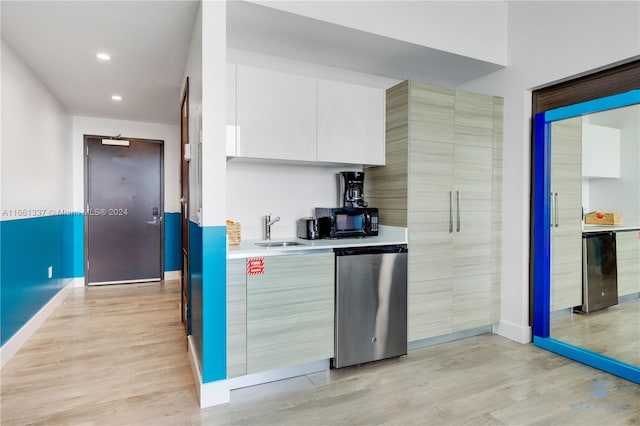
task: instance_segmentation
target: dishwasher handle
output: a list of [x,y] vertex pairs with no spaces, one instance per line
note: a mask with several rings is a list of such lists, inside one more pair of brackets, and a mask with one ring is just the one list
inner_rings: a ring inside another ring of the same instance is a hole
[[408,253],[407,245],[391,245],[389,246],[373,246],[361,247],[339,248],[335,248],[334,251],[336,256],[347,256],[360,255],[381,254]]

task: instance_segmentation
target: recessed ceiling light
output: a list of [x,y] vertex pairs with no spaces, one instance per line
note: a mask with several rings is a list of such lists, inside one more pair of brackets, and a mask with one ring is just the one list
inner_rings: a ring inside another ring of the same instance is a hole
[[117,101],[122,101],[122,96],[118,95],[112,95],[111,98],[112,100]]
[[96,55],[97,58],[103,61],[107,61],[111,60],[111,56],[109,54],[102,52],[98,53]]

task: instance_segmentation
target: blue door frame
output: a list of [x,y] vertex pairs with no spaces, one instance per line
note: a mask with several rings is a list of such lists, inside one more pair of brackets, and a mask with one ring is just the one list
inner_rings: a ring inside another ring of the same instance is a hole
[[551,265],[550,250],[551,246],[550,235],[551,228],[550,219],[551,201],[549,195],[551,191],[551,147],[552,141],[550,136],[551,122],[622,107],[640,104],[640,89],[628,92],[538,113],[534,119],[535,132],[534,147],[534,186],[533,193],[534,201],[533,216],[534,224],[533,240],[534,259],[533,278],[534,282],[533,307],[533,341],[534,345],[640,384],[640,367],[555,339],[550,336],[550,288]]

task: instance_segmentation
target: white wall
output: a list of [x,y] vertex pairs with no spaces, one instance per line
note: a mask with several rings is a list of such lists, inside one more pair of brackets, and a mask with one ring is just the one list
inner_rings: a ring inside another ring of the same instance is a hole
[[[192,156],[189,165],[189,220],[195,223],[199,223],[198,211],[202,206],[202,184],[201,163],[202,159],[200,154],[202,146],[200,137],[202,129],[202,7],[200,7],[194,24],[183,79],[183,83],[189,77],[189,115],[188,130]],[[182,103],[182,98],[178,101]]]
[[253,1],[253,2],[285,11],[404,41],[503,65],[507,65],[507,2],[498,1],[314,1]]
[[588,211],[615,212],[620,213],[622,224],[626,226],[640,226],[640,106],[629,107],[635,111],[633,118],[623,126],[617,126],[620,130],[620,179],[590,179],[588,186]]
[[[65,109],[48,89],[6,43],[2,40],[2,71],[1,82],[2,92],[1,141],[2,209],[45,209],[47,215],[52,214],[49,210],[62,213],[71,209],[72,205],[71,183],[72,175],[71,144],[71,118]],[[2,215],[1,220],[15,219],[19,217]]]
[[233,64],[250,66],[274,70],[288,73],[304,75],[309,77],[330,80],[338,81],[382,89],[386,89],[403,81],[395,79],[343,69],[318,64],[314,64],[289,58],[279,57],[256,52],[233,48],[227,48],[227,61]]
[[179,141],[180,131],[179,126],[173,125],[129,121],[87,117],[80,117],[74,116],[73,121],[73,204],[75,211],[84,211],[84,135],[114,136],[119,134],[123,137],[164,140],[164,210],[168,212],[179,212],[180,184],[179,166],[180,146]]
[[503,96],[505,100],[504,135],[504,184],[503,188],[504,210],[504,235],[509,237],[503,239],[503,274],[501,323],[499,333],[518,341],[529,341],[531,332],[528,326],[529,284],[529,205],[531,89],[542,86],[640,55],[640,3],[603,1],[529,2],[512,1],[508,3],[508,67],[464,85],[467,89]]
[[202,221],[204,226],[226,226],[226,95],[226,75],[227,69],[226,48],[226,2],[216,1],[203,1],[202,6],[202,22],[206,23],[202,28],[202,74],[208,78],[203,79],[202,88],[202,164],[205,165],[202,170],[203,193],[202,198],[203,216]]
[[[334,207],[339,206],[338,184],[337,175],[340,171],[361,171],[362,167],[334,166],[315,166],[261,163],[232,160],[227,163],[227,212],[228,218],[241,224],[241,236],[242,240],[263,239],[264,230],[263,221],[264,215],[272,213],[272,218],[279,216],[281,220],[272,226],[272,239],[288,239],[296,236],[296,222],[299,218],[313,216],[315,207]],[[365,187],[365,200],[367,188]]]

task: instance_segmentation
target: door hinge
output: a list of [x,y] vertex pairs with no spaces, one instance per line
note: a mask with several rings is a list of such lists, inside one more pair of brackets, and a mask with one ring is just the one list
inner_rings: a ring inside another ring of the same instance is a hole
[[90,268],[90,262],[91,261],[87,260],[87,270],[91,269]]
[[89,153],[89,146],[86,146],[86,154],[88,157]]

